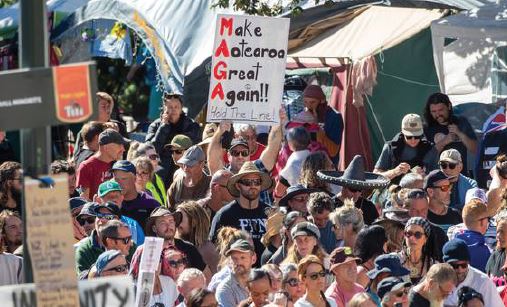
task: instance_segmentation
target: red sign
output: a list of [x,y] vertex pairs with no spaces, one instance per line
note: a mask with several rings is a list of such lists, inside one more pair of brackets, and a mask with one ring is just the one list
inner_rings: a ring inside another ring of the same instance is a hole
[[92,98],[90,88],[89,65],[66,65],[52,68],[53,75],[56,110],[56,115],[59,120],[66,123],[73,123],[80,122],[89,118],[92,113]]

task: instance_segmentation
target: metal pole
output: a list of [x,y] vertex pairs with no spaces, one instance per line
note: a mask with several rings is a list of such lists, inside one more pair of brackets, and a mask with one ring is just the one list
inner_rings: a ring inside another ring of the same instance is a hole
[[[21,0],[20,3],[21,16],[19,33],[19,56],[20,68],[49,67],[46,5],[44,0]],[[50,127],[45,127],[34,129],[21,129],[21,158],[24,171],[26,175],[36,178],[40,175],[48,173],[49,167],[51,160],[51,132]],[[33,282],[31,259],[28,250],[28,246],[26,226],[26,221],[25,198],[23,197],[22,203],[24,228],[23,261],[25,280],[28,283]]]

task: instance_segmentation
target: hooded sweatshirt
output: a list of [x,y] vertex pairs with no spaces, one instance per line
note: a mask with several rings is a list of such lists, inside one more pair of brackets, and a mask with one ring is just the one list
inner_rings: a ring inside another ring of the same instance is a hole
[[491,253],[485,242],[485,237],[481,233],[467,229],[463,231],[464,232],[457,235],[456,234],[456,238],[464,240],[467,244],[470,255],[470,265],[483,272],[485,272],[486,265]]

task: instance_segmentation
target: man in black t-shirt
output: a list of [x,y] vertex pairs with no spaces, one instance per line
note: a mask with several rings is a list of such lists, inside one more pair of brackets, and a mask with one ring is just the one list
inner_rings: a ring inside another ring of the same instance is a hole
[[447,176],[440,170],[434,170],[427,175],[424,182],[424,189],[428,195],[429,203],[428,220],[433,223],[439,226],[447,233],[447,231],[450,226],[458,224],[462,222],[462,218],[459,212],[455,209],[449,207],[451,196],[451,191],[452,187]]
[[268,189],[272,186],[272,178],[266,173],[260,171],[253,161],[246,161],[237,174],[233,176],[228,180],[227,187],[230,193],[237,199],[224,207],[218,211],[213,219],[210,231],[210,239],[214,242],[220,229],[225,226],[229,226],[246,231],[252,235],[258,264],[265,246],[261,242],[262,237],[266,232],[266,228],[267,216],[265,210],[269,206],[259,200],[259,196],[261,191]]
[[452,266],[446,263],[438,263],[431,266],[426,275],[425,279],[420,283],[412,288],[409,294],[409,307],[419,307],[442,306],[444,301],[452,292],[456,286],[457,282],[457,276]]

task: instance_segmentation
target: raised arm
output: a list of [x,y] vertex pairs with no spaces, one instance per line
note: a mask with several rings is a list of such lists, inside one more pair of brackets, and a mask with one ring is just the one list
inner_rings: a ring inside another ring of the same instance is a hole
[[222,157],[223,153],[222,146],[220,141],[222,136],[225,132],[225,131],[229,131],[231,127],[231,123],[223,121],[219,126],[217,130],[211,139],[208,149],[208,155],[207,153],[208,160],[208,164],[210,175],[212,175],[219,170],[224,168],[223,159]]

